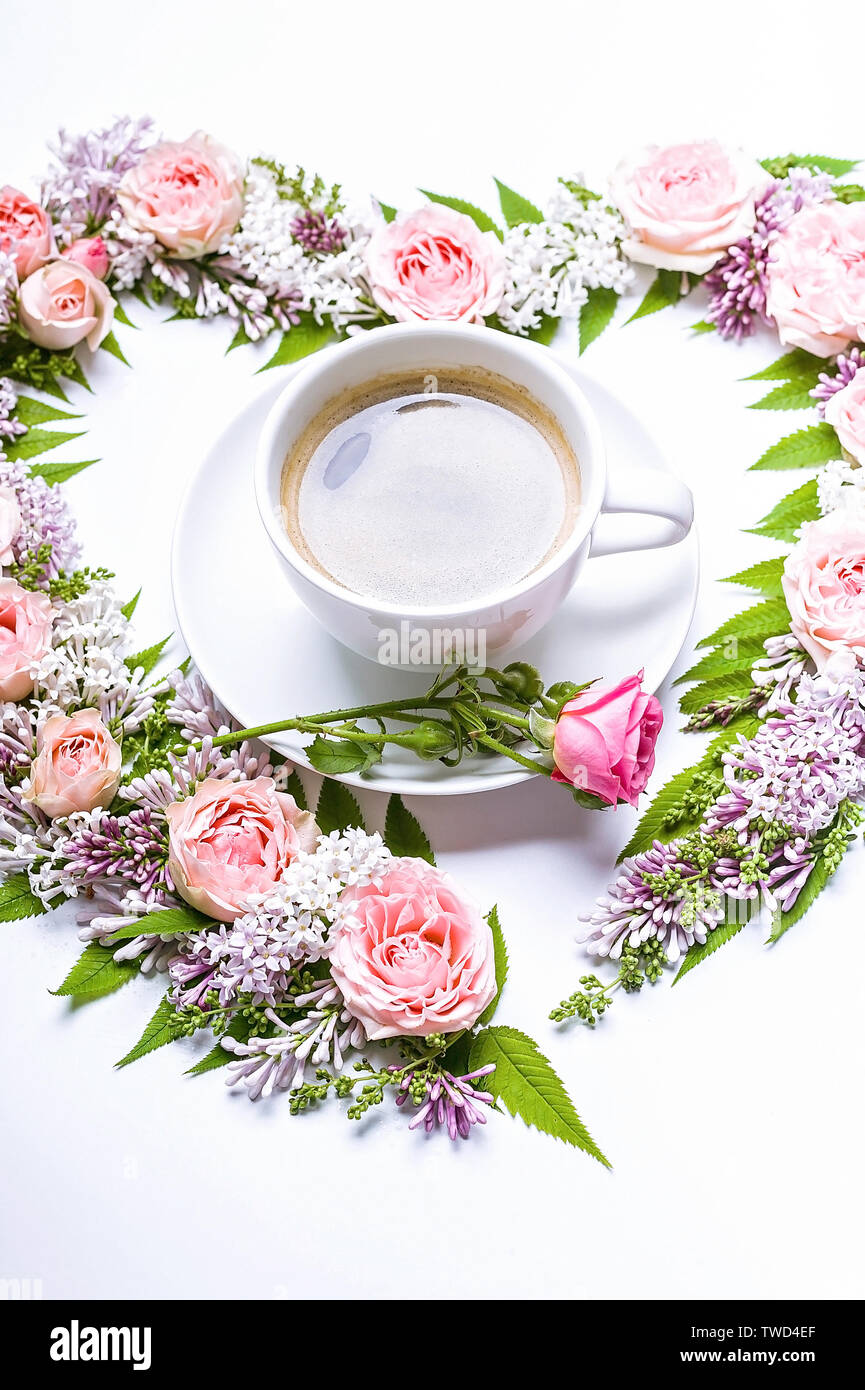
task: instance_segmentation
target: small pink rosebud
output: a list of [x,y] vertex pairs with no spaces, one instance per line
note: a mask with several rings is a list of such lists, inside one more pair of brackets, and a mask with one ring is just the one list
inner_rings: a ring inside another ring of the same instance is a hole
[[65,258],[87,268],[97,279],[104,280],[109,268],[109,259],[107,249],[101,236],[86,238],[81,238],[74,241],[61,253]]
[[555,727],[553,754],[556,767],[552,780],[568,783],[612,806],[624,800],[635,807],[653,769],[655,744],[663,721],[661,706],[655,697],[641,690],[642,671],[614,685],[599,683],[581,692],[563,706]]

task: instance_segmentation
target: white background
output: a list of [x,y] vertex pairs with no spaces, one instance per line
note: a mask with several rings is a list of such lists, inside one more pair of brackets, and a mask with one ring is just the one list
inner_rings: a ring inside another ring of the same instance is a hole
[[[636,1298],[641,1297],[861,1296],[862,1072],[861,847],[854,850],[814,912],[771,951],[754,928],[671,992],[668,981],[617,1003],[598,1029],[557,1030],[545,1017],[586,967],[573,939],[577,915],[603,887],[633,814],[587,815],[549,785],[531,784],[465,801],[413,802],[446,866],[486,905],[498,899],[512,962],[500,1019],[533,1033],[558,1068],[615,1171],[505,1118],[496,1118],[466,1146],[410,1135],[390,1103],[354,1126],[334,1106],[292,1121],[284,1102],[253,1107],[214,1077],[183,1079],[195,1051],[176,1044],[116,1074],[110,1066],[135,1040],[158,1000],[158,986],[140,979],[112,998],[77,1009],[49,996],[78,952],[67,915],[3,927],[3,1225],[0,1276],[41,1279],[44,1296],[307,1298],[373,1296]],[[150,112],[174,139],[200,125],[242,152],[265,151],[406,207],[415,183],[494,207],[493,174],[540,202],[558,175],[581,168],[596,183],[635,140],[717,135],[764,155],[800,151],[865,156],[865,131],[855,114],[865,27],[855,4],[828,13],[809,3],[612,5],[471,3],[449,6],[265,3],[80,7],[44,0],[38,7],[12,6],[4,17],[1,179],[34,191],[53,128],[89,129],[122,112]],[[112,567],[124,596],[145,585],[138,615],[142,646],[172,628],[167,560],[174,513],[185,478],[229,416],[258,389],[251,351],[224,356],[226,325],[164,324],[153,314],[144,332],[118,331],[134,372],[102,353],[93,368],[87,439],[62,454],[102,460],[68,485],[91,563]],[[799,419],[744,409],[758,391],[736,380],[772,359],[769,338],[740,350],[683,331],[703,310],[695,303],[608,334],[586,356],[585,369],[623,392],[695,491],[706,567],[695,627],[686,648],[743,600],[714,580],[774,550],[735,528],[755,524],[798,477],[749,474],[746,466]],[[668,687],[655,787],[698,753],[698,740],[682,736]],[[381,823],[382,799],[366,795],[369,818]],[[243,555],[213,558],[242,572]]]

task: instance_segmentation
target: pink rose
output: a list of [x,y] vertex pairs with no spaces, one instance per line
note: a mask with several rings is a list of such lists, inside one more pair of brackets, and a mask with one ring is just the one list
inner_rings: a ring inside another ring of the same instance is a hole
[[109,268],[109,259],[105,242],[101,236],[86,238],[80,238],[73,241],[62,253],[63,258],[85,267],[99,280],[104,280]]
[[20,191],[5,185],[0,191],[0,250],[14,255],[19,280],[23,280],[52,257],[53,251],[53,231],[50,219],[45,211]]
[[114,302],[107,288],[85,267],[61,259],[44,266],[29,276],[21,285],[19,301],[19,321],[31,340],[44,348],[66,350],[85,340],[92,351],[97,348],[111,330],[114,312]]
[[0,700],[18,701],[32,691],[35,682],[31,672],[51,646],[52,610],[49,599],[45,594],[24,589],[14,579],[0,579]]
[[787,559],[782,578],[783,591],[791,616],[791,629],[801,645],[813,658],[819,669],[823,669],[833,652],[846,651],[865,661],[865,516],[860,512],[841,508],[818,520],[803,525],[801,538]]
[[319,832],[312,814],[300,810],[292,796],[277,792],[272,778],[261,777],[246,781],[232,782],[211,778],[204,781],[193,795],[166,808],[169,829],[169,872],[181,896],[196,909],[220,921],[233,922],[253,895],[270,892],[299,852],[314,850]]
[[69,716],[61,714],[49,718],[40,729],[37,738],[37,755],[31,767],[30,783],[23,800],[33,803],[52,819],[111,805],[120,782],[122,757],[120,745],[113,738],[95,709],[88,708]]
[[654,748],[664,719],[658,699],[641,691],[642,671],[614,686],[598,683],[564,704],[556,723],[553,752],[556,767],[552,780],[568,783],[614,806],[622,800],[636,806],[639,795],[644,789],[654,766]]
[[22,519],[15,490],[6,486],[0,486],[0,565],[10,564],[14,558],[12,543],[20,534]]
[[825,357],[838,353],[853,339],[865,337],[865,205],[832,202],[801,210],[771,245],[768,269],[767,310],[776,323],[782,343]]
[[351,909],[339,929],[330,958],[331,972],[351,1012],[361,1021],[371,1041],[400,1035],[425,1036],[434,1033],[451,1033],[472,1027],[496,992],[492,931],[473,904],[461,895],[450,876],[415,858],[394,859],[380,884],[346,888],[339,901]]
[[738,150],[727,150],[714,140],[663,147],[649,146],[617,166],[611,181],[611,197],[629,225],[630,237],[623,241],[623,251],[631,260],[663,269],[679,269],[701,274],[709,270],[729,247],[747,235],[754,228],[756,202],[771,180],[758,163]]
[[846,453],[861,466],[865,468],[865,368],[861,368],[847,385],[832,395],[825,406],[825,420],[833,426]]
[[399,321],[430,320],[478,322],[496,310],[503,295],[505,260],[502,244],[493,232],[482,233],[471,218],[440,204],[431,203],[415,212],[400,214],[390,223],[378,227],[368,244],[367,259],[374,298],[385,312]]
[[235,155],[203,132],[197,132],[184,142],[163,142],[149,149],[138,164],[124,175],[118,188],[118,198],[126,218],[137,230],[151,233],[160,244],[179,258],[192,258],[217,251],[239,222],[243,208],[243,172]]

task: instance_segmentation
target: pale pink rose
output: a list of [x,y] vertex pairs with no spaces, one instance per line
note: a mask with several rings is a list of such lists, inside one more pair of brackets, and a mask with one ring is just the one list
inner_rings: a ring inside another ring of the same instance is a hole
[[313,851],[320,833],[311,813],[300,810],[292,796],[277,791],[272,777],[261,777],[236,783],[209,777],[191,796],[170,805],[166,812],[169,828],[169,869],[173,882],[184,899],[204,914],[226,923],[235,920],[252,895],[270,892],[300,851]]
[[109,268],[109,259],[105,242],[101,236],[75,239],[62,253],[63,258],[85,267],[99,280],[104,280]]
[[367,248],[367,260],[374,299],[387,314],[400,321],[428,320],[478,322],[498,308],[504,289],[505,260],[503,246],[494,232],[481,232],[470,217],[440,204],[430,203],[415,212],[400,214],[389,224],[382,224],[374,233]]
[[845,452],[861,466],[865,468],[865,368],[861,368],[846,386],[832,395],[825,406],[825,420],[834,427]]
[[831,202],[801,210],[771,245],[768,269],[767,310],[776,323],[782,343],[826,358],[840,352],[852,340],[865,337],[865,204]]
[[477,907],[460,892],[450,876],[417,858],[394,859],[379,884],[346,888],[339,901],[350,910],[339,929],[330,958],[331,972],[352,1014],[361,1021],[371,1041],[400,1035],[425,1036],[434,1033],[451,1033],[472,1027],[496,992],[493,936]]
[[15,491],[9,487],[3,485],[0,489],[0,565],[10,564],[14,558],[12,544],[21,532],[22,518]]
[[848,652],[865,661],[865,515],[859,510],[841,508],[818,520],[803,525],[800,540],[786,560],[782,581],[784,596],[790,611],[792,632],[822,670],[834,652]]
[[31,672],[51,646],[52,611],[50,601],[45,594],[25,589],[11,578],[0,579],[0,700],[18,701],[32,691],[34,682]]
[[204,132],[196,132],[184,142],[162,142],[149,149],[138,164],[124,175],[118,188],[118,199],[128,221],[139,231],[151,233],[160,244],[179,258],[193,258],[217,251],[239,222],[243,207],[244,173],[235,155]]
[[701,274],[709,270],[731,246],[754,229],[757,201],[771,179],[757,162],[738,149],[726,149],[714,140],[663,147],[649,146],[618,164],[610,183],[611,198],[624,217],[630,232],[622,247],[628,259],[662,269],[672,269]]
[[0,191],[0,250],[14,255],[19,280],[23,280],[52,257],[54,253],[53,229],[47,213],[22,192],[10,186],[4,186]]
[[116,794],[121,775],[122,754],[120,746],[111,735],[96,710],[89,707],[70,716],[61,714],[51,717],[42,725],[37,737],[37,755],[31,767],[29,786],[22,798],[35,805],[52,819],[109,806]]
[[29,276],[21,285],[19,300],[19,319],[29,338],[40,346],[52,349],[66,350],[85,340],[92,351],[97,348],[111,330],[114,312],[114,301],[107,288],[84,266],[60,259],[42,267]]
[[556,766],[552,780],[569,784],[613,806],[624,800],[635,807],[654,767],[654,749],[664,716],[659,701],[641,690],[642,671],[614,686],[598,683],[566,703],[559,714],[554,735],[553,755]]

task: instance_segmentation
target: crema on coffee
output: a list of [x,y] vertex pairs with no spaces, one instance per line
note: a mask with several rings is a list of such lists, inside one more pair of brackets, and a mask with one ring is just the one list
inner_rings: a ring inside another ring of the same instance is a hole
[[411,607],[462,604],[520,582],[554,555],[571,532],[580,507],[579,462],[554,417],[524,389],[492,373],[468,366],[389,374],[332,399],[310,423],[288,453],[282,472],[281,495],[284,526],[295,548],[320,573],[361,597]]

